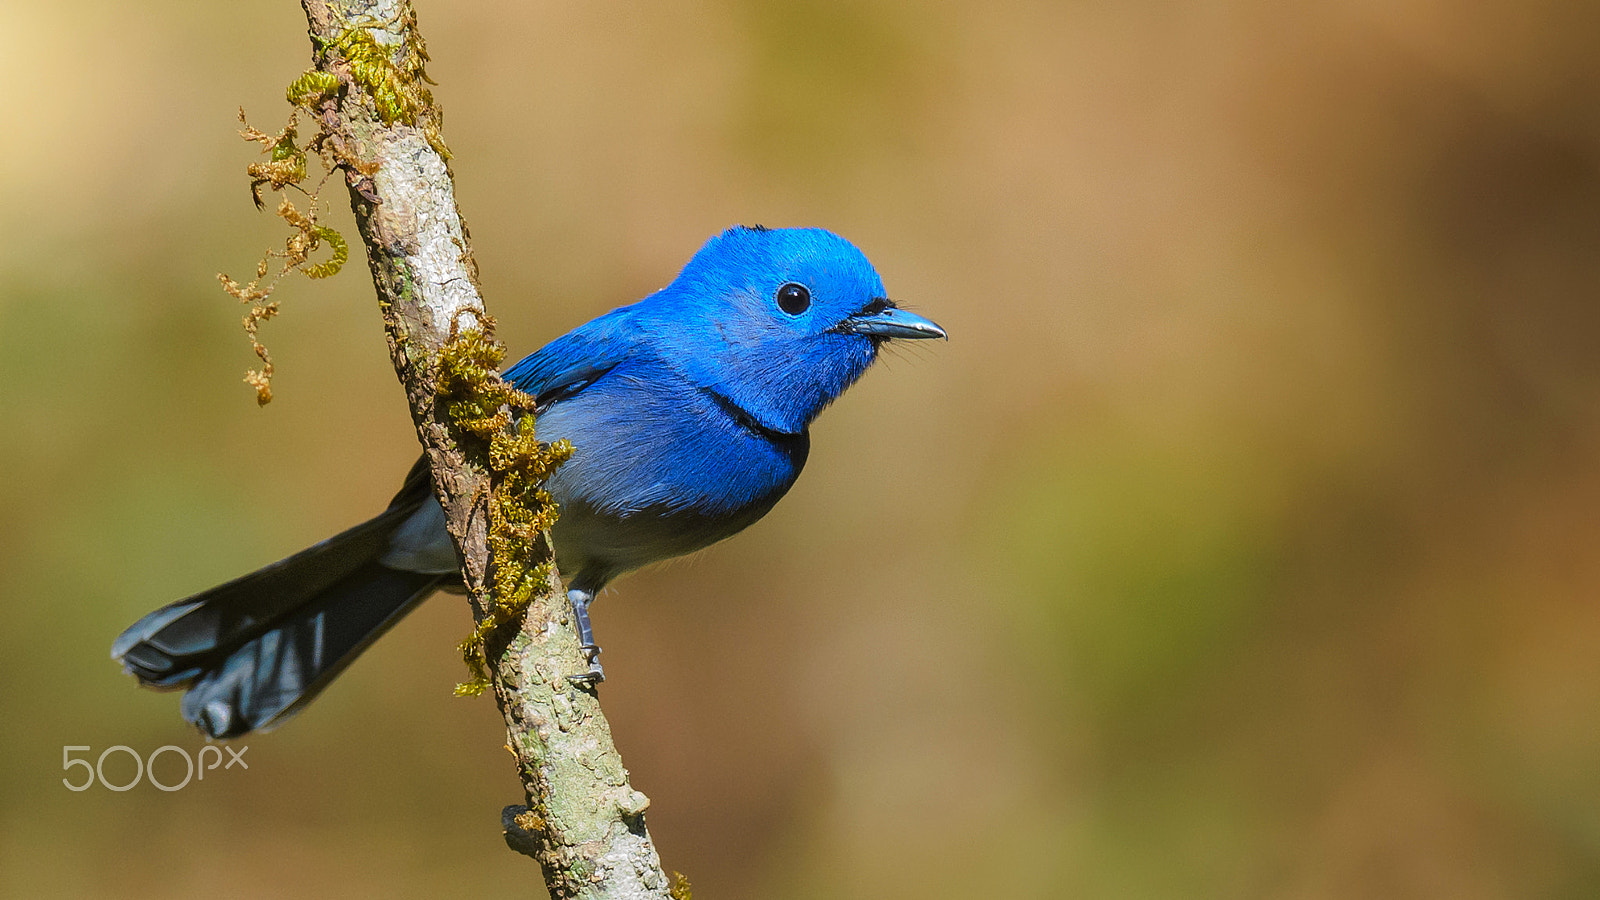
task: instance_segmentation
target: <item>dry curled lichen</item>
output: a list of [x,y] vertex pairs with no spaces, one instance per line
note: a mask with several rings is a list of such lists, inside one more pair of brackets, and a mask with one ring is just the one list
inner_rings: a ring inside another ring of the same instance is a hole
[[438,357],[437,389],[451,423],[473,441],[463,441],[464,446],[476,445],[497,482],[488,499],[489,524],[488,543],[494,567],[490,575],[490,609],[474,631],[459,646],[472,678],[455,688],[457,696],[481,695],[490,686],[490,671],[485,653],[488,639],[500,626],[516,620],[550,580],[551,561],[534,562],[534,550],[543,534],[556,520],[557,508],[541,485],[574,452],[566,439],[549,444],[536,440],[533,397],[513,387],[498,374],[505,350],[492,335],[493,320],[483,316],[484,326],[455,330]]
[[251,180],[251,196],[258,210],[263,208],[261,188],[269,184],[274,191],[282,191],[291,184],[298,184],[307,177],[306,151],[295,144],[297,134],[296,117],[292,115],[288,124],[277,135],[269,135],[248,125],[241,108],[240,114],[241,122],[245,126],[239,134],[247,140],[262,143],[270,160],[248,164],[246,171]]
[[[325,174],[309,192],[302,184],[307,177],[307,147],[323,148],[325,143],[321,129],[305,148],[297,144],[297,113],[292,113],[286,127],[272,135],[250,126],[240,109],[241,138],[261,144],[268,160],[247,165],[252,200],[258,208],[263,207],[262,192],[266,186],[282,195],[275,213],[292,227],[282,250],[267,250],[257,265],[255,278],[243,285],[221,272],[217,275],[225,291],[250,307],[242,322],[262,367],[249,371],[244,380],[256,390],[258,404],[265,405],[272,400],[271,381],[275,370],[269,353],[259,338],[260,325],[280,312],[277,301],[269,299],[282,277],[297,269],[310,278],[327,278],[337,273],[348,260],[348,244],[340,233],[318,221],[320,192],[335,165],[324,156]],[[287,189],[294,188],[307,195],[306,209],[302,210],[289,199]],[[325,245],[330,249],[329,259],[313,264],[310,256]],[[282,261],[276,272],[271,271],[273,258]]]

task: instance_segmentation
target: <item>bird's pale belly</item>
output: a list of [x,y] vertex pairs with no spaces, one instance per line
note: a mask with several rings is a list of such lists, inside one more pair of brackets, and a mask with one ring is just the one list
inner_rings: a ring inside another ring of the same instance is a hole
[[766,514],[784,493],[783,489],[762,500],[728,514],[708,515],[694,512],[647,509],[622,515],[600,512],[583,503],[563,505],[552,535],[559,568],[571,586],[587,591],[607,582],[617,575],[667,559],[692,553],[734,535]]
[[[627,381],[613,385],[608,378],[540,415],[537,430],[542,440],[570,439],[576,449],[574,456],[553,474],[545,486],[561,510],[552,537],[562,575],[573,588],[597,589],[618,575],[649,564],[696,551],[735,534],[764,516],[795,482],[809,452],[808,434],[782,435],[760,431],[727,416],[716,404],[693,391],[643,394]],[[458,565],[438,503],[430,498],[396,533],[382,563],[395,568],[424,572],[452,573]]]
[[[559,569],[572,585],[582,588],[605,583],[617,575],[660,561],[697,551],[732,536],[764,516],[787,490],[787,483],[768,496],[732,511],[712,515],[690,511],[648,508],[622,514],[598,511],[588,504],[555,497],[561,515],[551,532]],[[445,527],[444,514],[436,498],[431,498],[395,533],[390,550],[380,560],[389,567],[408,571],[448,574],[459,570],[459,561]]]
[[[761,496],[734,508],[706,511],[691,507],[673,508],[658,504],[620,510],[601,510],[586,500],[574,497],[569,484],[553,478],[548,487],[561,513],[551,533],[560,570],[573,586],[584,588],[603,584],[617,575],[660,561],[697,551],[732,536],[762,518],[787,491],[794,479],[792,475]],[[396,532],[382,563],[395,569],[446,574],[458,571],[459,561],[445,527],[444,513],[436,498],[430,498]]]
[[[733,535],[763,517],[794,483],[805,460],[808,438],[803,434],[778,444],[736,426],[727,429],[720,423],[714,429],[679,430],[676,444],[641,440],[612,441],[606,450],[584,454],[582,433],[570,436],[577,449],[573,458],[553,475],[546,486],[561,510],[552,534],[559,568],[572,586],[584,589],[600,586],[624,572],[701,549]],[[673,453],[676,463],[663,466],[660,456]]]

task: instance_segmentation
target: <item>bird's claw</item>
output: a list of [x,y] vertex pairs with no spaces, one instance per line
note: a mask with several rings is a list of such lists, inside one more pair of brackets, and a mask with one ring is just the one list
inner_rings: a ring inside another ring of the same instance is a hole
[[569,682],[579,686],[591,687],[605,680],[603,668],[597,659],[601,649],[595,644],[584,644],[579,647],[589,664],[589,670],[581,674],[568,676]]

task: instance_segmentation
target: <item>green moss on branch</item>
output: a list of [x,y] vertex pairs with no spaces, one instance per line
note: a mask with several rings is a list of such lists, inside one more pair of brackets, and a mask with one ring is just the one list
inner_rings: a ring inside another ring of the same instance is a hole
[[564,439],[551,444],[536,440],[534,398],[505,381],[498,372],[506,351],[492,335],[493,320],[485,317],[484,326],[453,332],[439,354],[436,384],[447,418],[462,435],[461,444],[498,477],[488,502],[489,520],[488,542],[494,567],[490,574],[490,610],[460,648],[472,678],[456,687],[457,696],[476,696],[490,686],[490,669],[486,656],[488,640],[502,625],[517,621],[550,579],[551,563],[548,557],[535,563],[535,548],[543,545],[543,534],[554,524],[559,510],[541,485],[574,452],[571,444]]

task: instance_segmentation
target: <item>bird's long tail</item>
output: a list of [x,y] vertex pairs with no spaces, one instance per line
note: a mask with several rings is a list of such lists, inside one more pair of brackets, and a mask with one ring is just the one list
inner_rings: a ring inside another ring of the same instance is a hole
[[129,627],[113,644],[112,655],[145,686],[168,690],[188,688],[181,707],[184,717],[214,738],[235,737],[279,722],[305,705],[368,645],[437,588],[447,576],[398,570],[379,563],[393,532],[417,507],[397,500],[384,514],[258,571],[150,613]]

